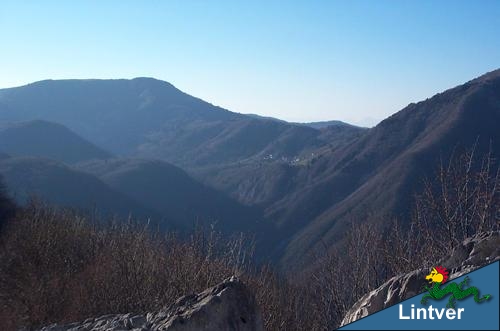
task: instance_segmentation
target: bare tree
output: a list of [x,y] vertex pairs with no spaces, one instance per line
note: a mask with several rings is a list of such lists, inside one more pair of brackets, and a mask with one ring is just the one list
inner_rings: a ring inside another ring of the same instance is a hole
[[474,148],[461,154],[452,156],[447,163],[441,162],[436,177],[432,180],[426,180],[422,194],[417,196],[414,222],[425,242],[432,243],[434,251],[440,254],[450,251],[465,239],[481,232],[494,230],[498,230],[496,215],[500,209],[500,169],[491,152],[482,157],[476,156]]

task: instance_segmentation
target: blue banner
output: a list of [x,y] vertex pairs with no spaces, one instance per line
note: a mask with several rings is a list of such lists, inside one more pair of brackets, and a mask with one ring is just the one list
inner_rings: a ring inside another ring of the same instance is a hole
[[[452,280],[448,280],[440,274],[439,268],[430,270],[426,279],[430,282],[435,278],[437,284],[429,284],[430,291],[428,291],[340,328],[342,330],[478,330],[499,330],[499,275],[500,261],[494,263]],[[445,289],[454,289],[455,292],[445,293]],[[455,300],[449,301],[451,294],[457,297]],[[424,298],[425,304],[420,301]],[[449,308],[451,304],[455,308]]]

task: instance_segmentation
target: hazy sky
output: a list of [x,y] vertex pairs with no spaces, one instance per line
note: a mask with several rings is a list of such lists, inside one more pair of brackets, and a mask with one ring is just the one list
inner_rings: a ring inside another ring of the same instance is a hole
[[401,109],[409,103],[421,100],[487,72],[500,67],[500,1],[373,1],[209,1],[205,0],[195,1],[0,1],[0,87],[16,86],[43,79],[80,78],[129,78],[145,76],[166,80],[188,93],[233,111],[273,116],[292,121],[309,121],[337,119],[359,124],[369,125]]

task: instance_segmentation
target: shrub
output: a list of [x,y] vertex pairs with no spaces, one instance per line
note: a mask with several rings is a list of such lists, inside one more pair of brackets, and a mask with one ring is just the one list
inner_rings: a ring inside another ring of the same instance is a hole
[[263,312],[266,327],[270,330],[286,329],[291,330],[314,329],[305,324],[310,322],[315,315],[304,313],[308,309],[306,292],[287,283],[266,266],[259,269],[251,268],[248,244],[242,235],[228,240],[213,230],[208,232],[197,230],[187,238],[180,238],[173,232],[162,235],[132,220],[124,223],[113,220],[106,224],[92,222],[73,212],[32,204],[8,224],[0,239],[0,313],[4,329],[35,328],[50,324],[76,321],[105,314],[154,311],[171,304],[183,295],[201,291],[235,274],[242,278],[254,292]]

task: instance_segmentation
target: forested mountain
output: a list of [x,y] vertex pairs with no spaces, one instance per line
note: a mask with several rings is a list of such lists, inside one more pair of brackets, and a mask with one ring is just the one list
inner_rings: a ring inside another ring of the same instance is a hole
[[[497,70],[421,102],[410,105],[369,130],[335,121],[311,124],[296,124],[274,119],[233,113],[183,93],[168,83],[148,78],[128,80],[78,80],[44,81],[21,87],[0,90],[0,121],[11,123],[1,133],[0,150],[7,154],[43,156],[69,163],[81,161],[71,168],[53,161],[24,158],[4,158],[1,164],[9,187],[22,187],[22,178],[46,176],[46,181],[36,180],[27,190],[50,193],[37,187],[53,187],[52,182],[72,186],[75,190],[87,187],[82,183],[87,179],[96,185],[103,185],[123,199],[129,199],[146,211],[172,219],[183,225],[194,219],[216,220],[226,231],[255,231],[264,241],[267,253],[280,260],[283,268],[307,257],[320,244],[328,249],[338,244],[350,222],[383,222],[391,217],[408,218],[413,204],[413,197],[422,187],[422,179],[432,176],[441,159],[447,159],[455,150],[475,146],[478,154],[491,150],[498,157],[500,145],[500,71]],[[12,121],[32,121],[36,119],[60,124],[36,121],[12,126]],[[49,176],[56,170],[65,174],[59,180]],[[53,132],[43,139],[36,138],[44,129]],[[63,203],[77,203],[69,197],[79,194],[73,191]],[[64,125],[84,138],[76,138],[72,132],[59,125]],[[109,159],[107,150],[121,158]],[[71,154],[75,149],[87,152]],[[68,184],[76,180],[80,185]]]
[[407,220],[412,210],[414,194],[421,191],[424,179],[433,177],[440,162],[446,162],[452,153],[475,146],[475,154],[482,155],[491,150],[494,157],[500,156],[500,69],[439,94],[429,99],[409,106],[383,121],[351,145],[321,159],[308,171],[318,173],[300,193],[291,195],[279,202],[274,212],[288,222],[298,222],[306,225],[295,234],[294,238],[286,249],[287,260],[293,259],[319,243],[333,245],[339,240],[347,224],[354,220],[370,222],[386,221],[393,215]]
[[239,161],[251,158],[262,158],[271,154],[275,157],[293,157],[329,143],[323,139],[320,131],[306,126],[255,118],[228,111],[182,92],[169,83],[149,78],[137,78],[129,80],[46,80],[20,87],[0,90],[0,120],[27,121],[38,119],[55,122],[64,125],[89,141],[115,154],[153,158],[160,158],[186,167],[201,166]]

